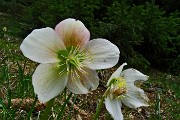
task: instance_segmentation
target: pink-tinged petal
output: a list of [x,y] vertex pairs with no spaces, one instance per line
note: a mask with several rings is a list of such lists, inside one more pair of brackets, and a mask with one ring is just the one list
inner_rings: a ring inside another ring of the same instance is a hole
[[66,47],[71,46],[77,47],[78,45],[81,49],[82,48],[86,45],[90,38],[90,33],[83,23],[81,21],[69,18],[70,19],[66,19],[60,22],[55,28],[55,30],[56,32],[63,41]]
[[133,85],[128,85],[128,92],[125,96],[121,101],[127,106],[131,108],[135,108],[143,106],[149,106],[148,102],[149,100],[147,96],[142,89],[139,88]]
[[20,48],[24,55],[25,56],[30,59],[37,62],[42,63],[50,63],[57,62],[59,61],[58,57],[57,52],[62,49],[65,49],[65,47],[62,40],[60,39],[53,29],[47,27],[47,28],[38,29],[34,30],[25,38],[20,47]]
[[104,69],[112,67],[116,65],[119,59],[119,56],[120,52],[118,48],[118,47],[109,41],[104,39],[100,39],[100,38],[98,39],[90,40],[87,45],[84,51],[85,53],[86,51],[87,57],[88,55],[87,59],[84,60],[84,64],[86,64],[89,68],[94,69]]
[[119,100],[111,99],[110,97],[106,97],[108,98],[105,98],[105,106],[106,108],[114,119],[115,120],[123,120],[123,115],[121,111],[121,107],[122,105],[120,101]]
[[130,84],[134,85],[134,81],[139,80],[144,80],[145,81],[149,78],[147,77],[149,76],[145,75],[139,71],[131,68],[130,69],[124,70],[121,75],[122,77],[123,75],[125,79],[128,84]]
[[108,86],[110,82],[113,78],[117,78],[121,76],[120,75],[124,66],[128,64],[126,63],[124,63],[112,74],[107,83],[107,87]]
[[68,76],[65,74],[60,75],[59,73],[58,64],[54,63],[49,63],[51,64],[40,64],[36,69],[32,77],[32,81],[35,93],[38,95],[39,100],[43,102],[44,103],[50,100],[60,94],[64,89],[67,83]]
[[68,89],[72,92],[76,94],[85,94],[92,90],[94,90],[98,87],[99,83],[99,79],[95,70],[92,70],[88,68],[85,67],[80,70],[76,70],[72,71],[69,75],[67,86]]

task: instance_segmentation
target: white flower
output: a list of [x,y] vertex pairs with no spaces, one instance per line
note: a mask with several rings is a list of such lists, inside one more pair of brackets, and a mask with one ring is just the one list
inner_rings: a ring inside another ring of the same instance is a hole
[[39,63],[41,63],[36,69],[32,77],[32,81],[35,93],[37,94],[41,102],[46,102],[55,97],[62,92],[65,86],[72,92],[78,94],[85,94],[92,90],[96,89],[99,83],[99,79],[95,70],[96,69],[102,69],[109,68],[115,65],[118,61],[120,52],[117,46],[116,46],[109,41],[101,38],[97,39],[90,40],[90,34],[88,30],[81,21],[73,19],[67,19],[60,22],[55,28],[55,30],[49,27],[40,29],[33,30],[24,40],[21,45],[20,48],[25,56],[30,59]]
[[131,108],[136,108],[142,106],[148,106],[148,98],[142,89],[139,88],[134,85],[134,81],[139,80],[144,80],[144,81],[148,79],[148,76],[147,76],[136,70],[131,68],[123,71],[122,70],[125,65],[127,65],[128,64],[124,63],[114,72],[108,81],[107,86],[111,88],[110,89],[105,100],[105,104],[106,108],[114,119],[117,120],[123,120],[123,116],[121,110],[122,103]]

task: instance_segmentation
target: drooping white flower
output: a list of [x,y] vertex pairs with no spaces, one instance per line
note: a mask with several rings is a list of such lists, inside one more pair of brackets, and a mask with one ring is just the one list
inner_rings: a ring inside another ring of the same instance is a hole
[[123,71],[122,70],[125,65],[127,65],[128,64],[124,63],[113,73],[108,81],[107,86],[110,87],[109,91],[106,98],[105,99],[105,104],[106,108],[114,119],[115,120],[123,120],[123,116],[121,110],[122,103],[131,108],[136,108],[142,106],[148,106],[148,98],[142,89],[134,85],[134,81],[139,80],[144,80],[144,81],[148,79],[148,76],[147,76],[136,70],[131,68]]
[[117,46],[116,46],[109,41],[101,38],[95,39],[89,41],[90,37],[90,34],[88,30],[81,21],[69,18],[62,21],[55,27],[55,30],[49,27],[40,29],[33,30],[24,40],[21,45],[20,48],[24,55],[28,58],[36,62],[41,63],[36,69],[32,77],[32,81],[35,93],[37,94],[41,102],[46,102],[55,97],[62,92],[65,86],[72,92],[78,94],[85,94],[92,90],[96,89],[99,83],[99,79],[95,70],[98,69],[102,69],[109,68],[115,65],[118,61],[120,52]]

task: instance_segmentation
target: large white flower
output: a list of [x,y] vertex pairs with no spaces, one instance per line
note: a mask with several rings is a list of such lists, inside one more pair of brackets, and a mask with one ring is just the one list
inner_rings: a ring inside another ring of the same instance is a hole
[[123,120],[123,116],[121,110],[122,103],[131,108],[136,108],[142,106],[148,106],[148,98],[142,89],[139,88],[134,85],[134,81],[139,80],[144,80],[144,81],[148,79],[148,76],[147,76],[136,70],[131,68],[123,71],[122,70],[125,65],[127,65],[128,64],[124,63],[114,72],[108,81],[107,86],[110,88],[106,98],[105,99],[105,104],[106,108],[114,119],[117,120]]
[[116,46],[109,41],[101,38],[97,39],[90,40],[90,34],[88,30],[81,21],[73,19],[67,19],[60,22],[55,28],[55,30],[49,27],[40,29],[33,30],[24,40],[21,45],[20,48],[25,56],[30,59],[39,63],[41,63],[36,69],[32,77],[32,81],[34,88],[34,90],[41,102],[46,102],[58,95],[66,87],[72,92],[78,94],[85,94],[92,90],[96,89],[99,83],[99,79],[95,70],[96,69],[102,69],[109,68],[113,66],[118,62],[119,58],[119,54],[120,52],[117,46]]

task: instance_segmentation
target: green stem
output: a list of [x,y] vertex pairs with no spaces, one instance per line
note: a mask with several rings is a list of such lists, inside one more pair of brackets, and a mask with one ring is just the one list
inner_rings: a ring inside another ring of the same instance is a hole
[[38,97],[36,96],[32,106],[30,109],[30,111],[28,113],[28,120],[30,120],[30,118],[32,114],[32,113],[34,110],[34,108],[38,99]]
[[93,120],[98,120],[99,115],[104,101],[110,89],[110,88],[109,86],[103,95],[100,101],[96,110],[96,112],[94,116]]
[[68,102],[72,95],[72,91],[68,96],[61,108],[61,110],[58,115],[57,119],[60,120],[61,118],[67,103],[68,103]]
[[[75,94],[72,106],[70,110],[71,111],[72,111],[74,109],[74,105],[76,101],[77,95],[78,94]],[[69,120],[71,120],[73,116],[72,117],[72,112],[71,112],[70,113],[68,119]],[[73,113],[74,113],[74,112],[73,111]]]
[[[3,113],[5,114],[1,116],[4,116],[1,118],[5,119],[7,118],[6,114],[6,112],[8,116],[9,115],[8,117],[13,120],[13,118],[10,112],[12,111],[9,112],[9,111],[3,102],[1,98],[0,99],[0,109],[2,106],[2,113]],[[5,115],[5,118],[4,117]]]
[[53,105],[55,98],[54,98],[49,101],[48,102],[42,117],[41,119],[44,120],[48,120],[48,116]]

